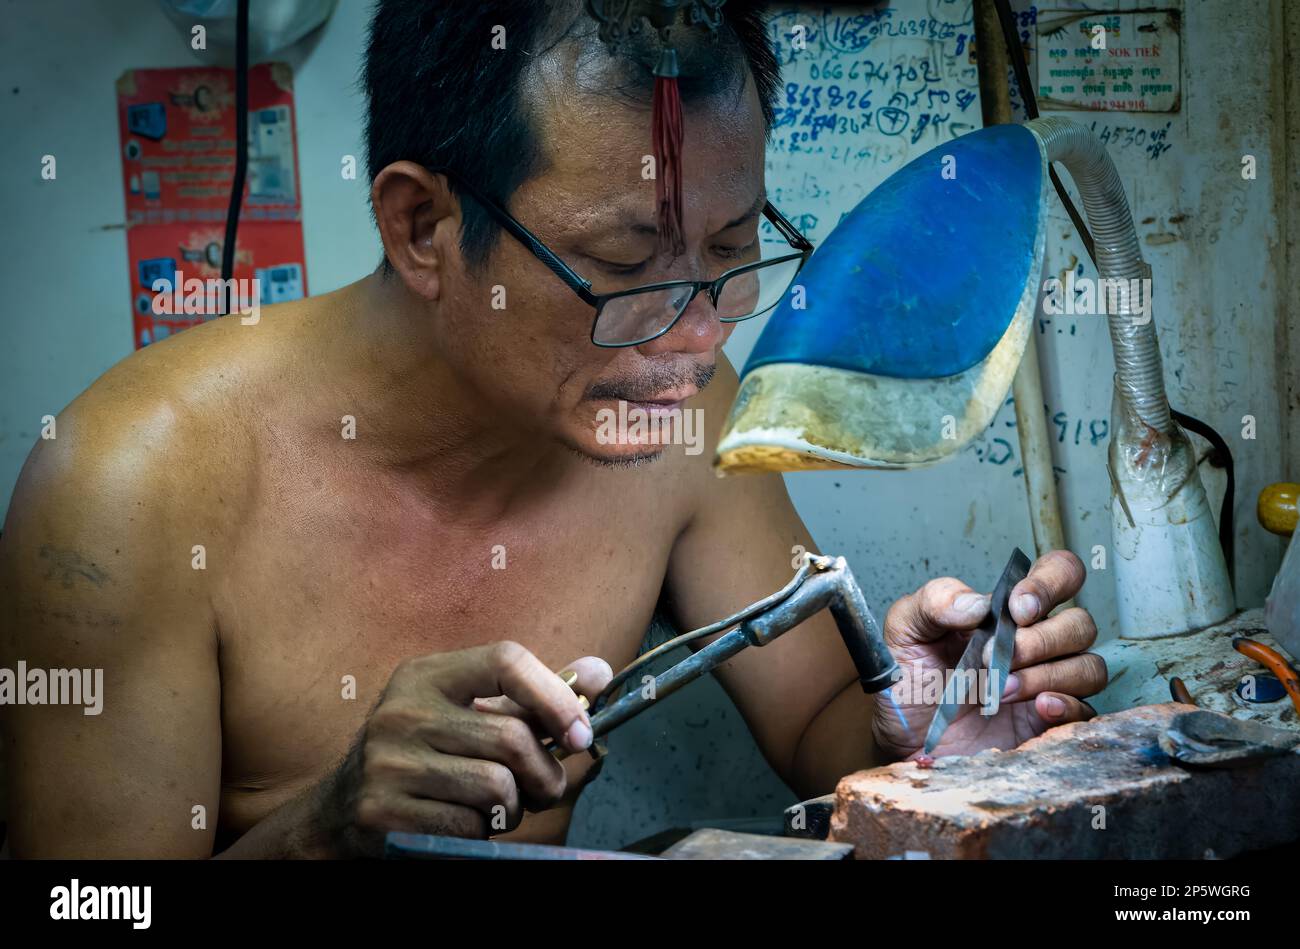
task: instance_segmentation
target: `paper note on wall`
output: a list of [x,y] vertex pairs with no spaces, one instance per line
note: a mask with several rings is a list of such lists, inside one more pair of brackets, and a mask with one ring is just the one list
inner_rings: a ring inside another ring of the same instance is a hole
[[1037,91],[1041,109],[1071,109],[1096,111],[1177,112],[1180,106],[1180,16],[1176,10],[1102,13],[1040,10],[1037,21]]

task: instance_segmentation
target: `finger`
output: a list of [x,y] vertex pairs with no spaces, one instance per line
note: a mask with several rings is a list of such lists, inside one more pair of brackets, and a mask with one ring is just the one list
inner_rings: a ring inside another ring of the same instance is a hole
[[613,670],[604,659],[594,656],[584,656],[571,663],[559,674],[563,677],[567,671],[576,673],[577,678],[572,687],[574,691],[592,701],[608,686],[613,677]]
[[[1032,626],[1017,629],[1011,665],[1011,669],[1019,669],[1049,660],[1083,652],[1092,646],[1096,639],[1097,631],[1093,618],[1086,610],[1076,607],[1061,612]],[[984,649],[983,660],[985,667],[989,665],[994,644],[992,638]]]
[[542,810],[555,804],[565,793],[566,777],[562,764],[544,749],[530,725],[520,717],[466,709],[447,702],[447,711],[430,721],[427,739],[431,746],[444,753],[466,758],[493,761],[504,765],[510,770],[529,810]]
[[[590,745],[592,736],[588,717],[581,707],[576,694],[553,672],[524,647],[514,642],[503,641],[448,654],[429,656],[424,659],[441,673],[435,683],[453,700],[469,705],[475,697],[504,695],[535,716],[547,734],[559,744],[573,751],[582,751]],[[455,657],[455,667],[447,671],[443,665],[451,657]]]
[[344,833],[356,836],[352,850],[374,857],[382,857],[384,848],[384,834],[391,832],[415,833],[484,839],[488,836],[490,821],[482,812],[464,805],[413,797],[396,792],[366,797],[358,802],[355,825]]
[[1097,713],[1088,703],[1068,694],[1046,692],[1038,694],[1034,701],[1034,711],[1047,727],[1078,721],[1086,721],[1095,717]]
[[901,598],[892,605],[886,617],[886,636],[891,645],[904,646],[934,641],[955,630],[967,630],[975,628],[987,614],[990,600],[989,596],[976,593],[968,586],[955,578],[945,577],[929,581],[917,592]]
[[1083,585],[1086,574],[1083,564],[1071,551],[1055,550],[1045,554],[1032,565],[1027,576],[1014,587],[1009,602],[1009,607],[1012,617],[1019,626],[1030,626],[1048,615],[1055,606],[1073,597]]
[[[584,656],[567,665],[557,674],[563,679],[569,673],[577,676],[571,688],[579,696],[587,699],[588,708],[612,680],[613,672],[606,660],[593,656]],[[496,696],[488,698],[476,698],[472,706],[477,710],[520,717],[539,727],[536,718],[527,713],[519,704],[504,696]]]
[[1021,668],[1008,681],[1014,680],[1014,690],[1006,698],[1015,701],[1020,701],[1049,692],[1081,697],[1093,695],[1099,692],[1106,686],[1108,679],[1106,662],[1096,653],[1084,653],[1062,659]]
[[418,769],[407,767],[394,773],[394,783],[408,794],[473,808],[487,817],[493,830],[500,831],[514,829],[523,817],[519,789],[509,768],[497,762],[431,752],[427,761]]
[[504,696],[499,696],[490,698],[474,698],[471,707],[474,711],[493,714],[506,715],[519,719],[527,725],[537,740],[541,741],[547,737],[546,731],[540,720],[512,700]]

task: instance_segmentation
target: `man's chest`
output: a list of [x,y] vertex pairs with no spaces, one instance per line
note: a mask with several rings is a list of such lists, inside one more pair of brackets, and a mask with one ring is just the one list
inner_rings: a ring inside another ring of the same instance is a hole
[[239,560],[221,586],[221,654],[224,784],[250,813],[223,815],[237,825],[256,820],[296,789],[316,779],[343,754],[396,667],[405,658],[509,639],[519,642],[556,670],[581,655],[599,655],[617,669],[633,658],[652,617],[679,525],[663,513],[610,503],[597,492],[577,502],[535,506],[472,531],[442,529],[437,519],[394,498],[389,505],[309,498],[253,520],[241,539]]

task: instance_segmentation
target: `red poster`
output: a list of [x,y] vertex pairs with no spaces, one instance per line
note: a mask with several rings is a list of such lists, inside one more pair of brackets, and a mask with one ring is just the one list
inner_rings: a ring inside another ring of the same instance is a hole
[[[186,288],[219,286],[225,224],[235,166],[235,72],[228,69],[198,68],[129,70],[117,81],[135,346],[139,348],[218,314],[213,296],[184,292]],[[233,276],[248,293],[241,303],[266,305],[304,297],[307,292],[291,73],[285,64],[260,64],[249,71],[248,164],[237,236]]]

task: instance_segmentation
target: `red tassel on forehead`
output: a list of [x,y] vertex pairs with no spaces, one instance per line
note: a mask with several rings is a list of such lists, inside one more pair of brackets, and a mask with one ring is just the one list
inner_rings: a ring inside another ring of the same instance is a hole
[[660,70],[656,70],[652,115],[654,156],[656,173],[657,225],[660,250],[670,250],[673,256],[680,256],[684,251],[682,213],[682,154],[683,132],[682,105],[673,55],[672,75],[662,75]]
[[656,187],[656,227],[660,251],[669,250],[677,257],[684,253],[683,198],[683,155],[684,133],[677,53],[670,40],[670,33],[681,20],[690,34],[702,29],[715,34],[723,22],[722,8],[726,0],[586,0],[587,11],[599,24],[599,37],[615,54],[624,38],[640,31],[642,19],[658,32],[661,46],[659,62],[652,72],[655,78],[653,100],[652,139]]

